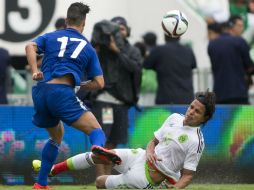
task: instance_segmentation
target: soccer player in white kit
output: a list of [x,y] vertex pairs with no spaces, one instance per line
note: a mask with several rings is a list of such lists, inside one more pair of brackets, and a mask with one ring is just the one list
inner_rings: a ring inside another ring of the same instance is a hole
[[[140,149],[118,149],[110,150],[117,154],[122,160],[121,165],[115,165],[113,168],[119,172],[119,175],[105,175],[97,177],[96,182],[96,187],[99,188],[115,189],[124,188],[141,189],[164,188],[184,188],[190,183],[196,170],[205,145],[202,133],[200,127],[206,123],[212,116],[215,110],[215,93],[206,91],[197,93],[195,98],[188,108],[188,109],[185,115],[175,113],[169,116],[160,128],[154,132],[154,139],[149,142],[146,150]],[[96,153],[88,152],[70,158],[63,162],[55,165],[51,170],[51,174],[55,175],[67,170],[79,170],[87,168],[97,164],[111,164],[103,160]],[[39,171],[40,161],[34,161],[33,167]]]

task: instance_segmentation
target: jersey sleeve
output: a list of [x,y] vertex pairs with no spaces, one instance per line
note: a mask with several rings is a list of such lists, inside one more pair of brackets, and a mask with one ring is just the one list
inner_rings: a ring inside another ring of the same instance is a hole
[[168,125],[173,121],[176,116],[176,114],[171,114],[164,122],[160,128],[156,131],[155,130],[154,135],[156,138],[157,139],[160,141],[162,141],[163,136],[165,133],[166,128],[170,126]]
[[89,80],[97,76],[103,75],[103,74],[99,60],[97,55],[94,49],[92,47],[90,50],[91,54],[90,52],[91,55],[89,64],[87,66],[87,79]]
[[37,53],[39,54],[43,54],[45,51],[45,44],[47,43],[45,43],[47,36],[47,34],[43,34],[45,35],[40,36],[33,40],[33,43],[34,41],[37,45],[38,50]]
[[192,143],[189,148],[184,162],[184,167],[182,168],[194,171],[196,171],[196,169],[198,165],[200,159],[204,148],[204,143],[203,145],[202,141],[197,142],[199,143]]

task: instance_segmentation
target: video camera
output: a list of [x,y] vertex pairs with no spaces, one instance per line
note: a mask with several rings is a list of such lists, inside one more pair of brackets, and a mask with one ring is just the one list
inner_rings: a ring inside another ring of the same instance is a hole
[[93,29],[91,42],[93,46],[100,46],[109,47],[110,41],[110,36],[112,35],[119,49],[123,49],[122,48],[124,44],[124,40],[120,32],[120,30],[119,25],[116,24],[112,22],[105,20],[103,20],[95,24]]

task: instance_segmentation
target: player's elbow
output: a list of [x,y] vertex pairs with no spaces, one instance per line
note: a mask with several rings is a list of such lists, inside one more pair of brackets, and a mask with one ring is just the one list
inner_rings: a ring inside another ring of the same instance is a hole
[[179,181],[174,185],[176,189],[177,188],[182,189],[188,186],[191,182],[193,178],[193,175],[189,174],[191,175],[184,175],[183,173],[183,175]]
[[99,88],[99,89],[103,89],[105,85],[104,80],[102,81],[98,84]]

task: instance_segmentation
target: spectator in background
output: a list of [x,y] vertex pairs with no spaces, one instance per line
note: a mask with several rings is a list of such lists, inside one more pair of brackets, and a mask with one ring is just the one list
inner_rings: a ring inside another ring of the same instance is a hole
[[[244,41],[246,39],[243,36],[244,29],[244,25],[242,17],[238,15],[234,15],[232,16],[231,16],[226,24],[226,31],[233,36],[243,37]],[[245,80],[248,87],[249,88],[253,83],[251,73],[249,73],[247,72],[245,76]],[[250,49],[249,51],[251,51]]]
[[[105,133],[107,138],[105,147],[109,149],[116,148],[117,145],[127,143],[128,131],[128,111],[129,107],[134,105],[137,103],[139,90],[138,84],[141,80],[142,58],[139,50],[128,42],[128,38],[130,35],[130,29],[124,17],[115,17],[110,21],[101,21],[94,26],[92,37],[92,43],[96,50],[102,67],[105,81],[105,88],[91,95],[92,105],[92,111],[101,125]],[[111,174],[111,166],[98,165],[96,169],[98,176],[107,174]]]
[[66,27],[65,19],[61,17],[56,20],[55,25],[56,30],[63,29],[67,28]]
[[196,60],[193,52],[190,48],[183,45],[179,43],[180,38],[173,38],[169,36],[165,35],[165,39],[166,43],[165,45],[158,46],[154,48],[144,62],[144,68],[149,69],[153,69],[157,74],[158,88],[157,90],[155,104],[189,104],[192,100],[194,96],[194,93],[192,81],[192,69],[196,68]]
[[228,27],[228,33],[229,33],[234,36],[241,36],[244,30],[244,23],[242,17],[238,15],[234,15],[230,17],[227,24],[228,25],[227,29]]
[[143,35],[143,40],[146,47],[147,53],[146,52],[147,56],[151,51],[153,48],[157,46],[157,37],[155,33],[153,32],[148,32]]
[[6,49],[2,48],[0,48],[0,104],[8,104],[7,97],[7,80],[8,74],[7,76],[8,67],[10,63],[10,58],[9,53]]
[[214,83],[214,91],[217,97],[216,99],[218,104],[249,104],[248,95],[248,86],[246,80],[246,75],[253,73],[253,65],[249,53],[249,46],[243,38],[239,36],[235,36],[231,35],[232,27],[230,23],[225,23],[223,29],[222,34],[216,39],[209,42],[208,49],[208,53],[210,57],[212,68]]
[[[158,85],[157,84],[156,75],[155,71],[151,70],[143,69],[142,72],[141,94],[141,95],[139,103],[142,105],[154,105],[154,96]],[[153,32],[147,32],[142,36],[143,40],[144,41],[139,43],[141,44],[135,44],[140,46],[139,47],[143,53],[143,57],[144,59],[150,54],[151,50],[157,46],[157,37],[155,33]]]
[[140,52],[143,59],[146,57],[146,51],[147,53],[146,45],[142,42],[136,42],[134,45],[135,47],[139,49]]

